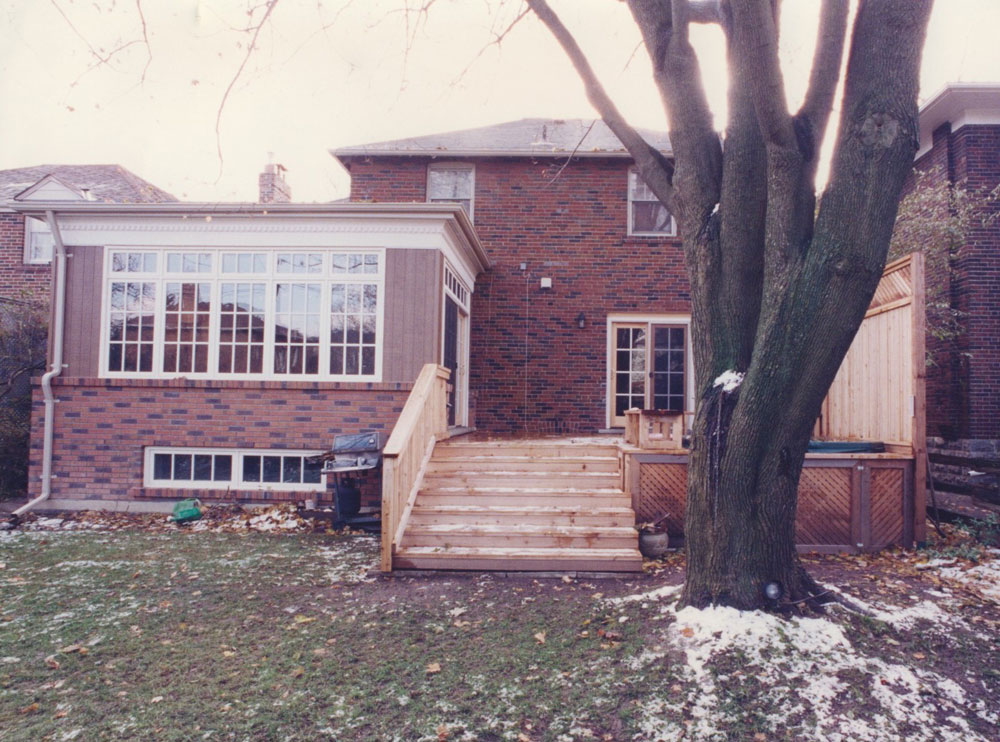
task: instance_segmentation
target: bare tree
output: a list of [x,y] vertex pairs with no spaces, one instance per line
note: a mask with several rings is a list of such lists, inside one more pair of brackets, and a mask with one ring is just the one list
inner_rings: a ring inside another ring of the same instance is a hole
[[[687,568],[683,602],[695,606],[722,604],[748,609],[774,605],[763,590],[768,583],[780,584],[785,602],[812,601],[822,593],[796,557],[794,529],[798,482],[810,434],[824,397],[861,322],[884,267],[900,194],[917,146],[918,70],[932,0],[858,0],[843,86],[842,109],[829,183],[817,207],[814,186],[818,156],[838,85],[848,22],[849,0],[824,0],[809,87],[802,107],[793,115],[788,109],[778,57],[779,0],[627,0],[651,60],[654,80],[665,105],[674,158],[667,161],[624,119],[597,78],[577,42],[545,0],[527,0],[561,45],[583,80],[590,101],[632,155],[643,178],[678,221],[691,286],[694,357],[698,397],[689,468],[686,522]],[[715,133],[688,28],[693,22],[720,24],[725,34],[729,64],[728,117],[724,138]]]

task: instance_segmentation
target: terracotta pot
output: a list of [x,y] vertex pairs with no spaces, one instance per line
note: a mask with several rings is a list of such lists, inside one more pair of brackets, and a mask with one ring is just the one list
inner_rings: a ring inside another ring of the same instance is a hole
[[666,533],[648,533],[640,532],[639,537],[639,550],[642,555],[648,558],[658,558],[665,554],[669,548],[669,535]]

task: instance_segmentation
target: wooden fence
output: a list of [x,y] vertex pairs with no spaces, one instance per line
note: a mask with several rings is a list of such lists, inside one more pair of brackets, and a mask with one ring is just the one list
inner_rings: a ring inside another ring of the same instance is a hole
[[387,572],[392,570],[392,556],[405,528],[436,441],[448,436],[447,409],[447,389],[450,370],[436,364],[425,364],[421,371],[383,451],[381,539],[381,569]]
[[[843,455],[826,456],[812,455],[806,459],[800,479],[796,523],[796,538],[800,551],[839,552],[877,549],[890,545],[911,545],[914,538],[913,460],[905,458],[889,456],[857,458]],[[675,537],[683,536],[688,461],[686,454],[657,454],[631,453],[626,455],[626,490],[631,494],[637,522],[652,522],[666,514],[668,532]]]
[[[824,402],[814,432],[815,437],[824,440],[867,440],[884,442],[890,451],[911,456],[914,463],[914,505],[917,513],[924,513],[926,487],[925,322],[924,255],[915,252],[887,265],[872,302]],[[926,536],[925,518],[917,517],[914,537],[921,542]]]

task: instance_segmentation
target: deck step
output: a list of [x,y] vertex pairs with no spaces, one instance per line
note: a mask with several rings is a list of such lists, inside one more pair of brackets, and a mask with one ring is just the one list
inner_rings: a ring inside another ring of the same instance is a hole
[[622,491],[608,490],[570,490],[527,488],[501,490],[485,488],[428,488],[420,491],[416,502],[418,507],[430,505],[437,506],[476,504],[483,507],[498,506],[527,506],[564,507],[575,506],[588,509],[603,508],[628,507],[630,503],[629,499]]
[[538,571],[565,571],[630,572],[641,571],[643,559],[636,548],[550,548],[534,549],[499,547],[404,547],[397,550],[394,556],[394,565],[404,569]]
[[444,472],[429,470],[424,477],[424,485],[429,489],[436,485],[455,487],[462,486],[477,488],[485,486],[504,487],[532,487],[586,490],[620,488],[621,478],[617,472],[589,472],[585,471],[529,472],[501,470],[489,471],[468,469],[460,471]]
[[582,456],[593,457],[612,457],[618,459],[619,449],[614,445],[589,444],[585,445],[538,443],[526,442],[510,443],[499,441],[490,441],[463,443],[449,441],[435,447],[434,459],[474,456],[479,457],[495,456],[500,457],[512,456],[555,457],[577,458]]
[[618,473],[619,469],[618,457],[596,456],[580,456],[574,457],[562,456],[523,456],[489,455],[487,456],[462,456],[439,458],[434,458],[429,462],[428,473],[436,473],[471,471],[484,473],[497,471],[504,472],[554,472],[558,473],[587,472]]
[[487,506],[468,501],[457,504],[429,505],[419,499],[410,517],[410,524],[436,524],[463,523],[485,525],[517,524],[534,525],[584,525],[633,526],[635,522],[634,511],[623,501],[622,507],[583,507],[577,504],[560,506],[518,505],[502,504]]
[[435,546],[451,547],[464,546],[538,548],[552,549],[582,547],[599,548],[636,548],[638,536],[633,527],[540,525],[520,524],[489,525],[460,523],[434,524],[411,523],[407,529],[403,539],[402,547]]

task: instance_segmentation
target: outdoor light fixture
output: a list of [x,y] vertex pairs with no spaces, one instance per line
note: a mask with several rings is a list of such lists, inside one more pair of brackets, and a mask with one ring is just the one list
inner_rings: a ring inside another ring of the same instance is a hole
[[577,325],[580,329],[584,329],[586,326],[586,317],[582,311],[576,318]]
[[764,591],[765,595],[769,600],[776,601],[780,600],[783,595],[783,589],[780,582],[773,581],[765,584],[764,587]]
[[540,281],[540,288],[544,290],[551,289],[552,287],[552,277],[542,277]]

